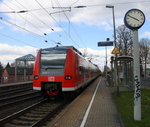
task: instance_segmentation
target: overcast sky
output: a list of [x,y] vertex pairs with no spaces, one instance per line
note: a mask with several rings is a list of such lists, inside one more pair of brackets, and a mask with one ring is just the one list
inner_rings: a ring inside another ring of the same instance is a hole
[[[98,47],[97,42],[106,40],[106,38],[110,38],[111,41],[113,41],[113,34],[112,13],[112,9],[104,7],[107,5],[113,5],[115,8],[115,15],[116,27],[124,24],[123,20],[126,12],[131,9],[137,8],[143,11],[146,17],[146,21],[143,27],[139,31],[139,39],[145,37],[150,39],[150,10],[149,8],[150,4],[150,0],[105,0],[45,0],[1,0],[0,3],[0,60],[4,65],[8,62],[13,62],[17,58],[27,54],[31,54],[36,55],[37,50],[41,48],[45,48],[52,47],[56,46],[57,41],[63,45],[72,45],[81,50],[85,49],[88,53],[87,54],[91,57],[93,62],[98,64],[102,69],[105,63],[105,47]],[[108,62],[112,52],[113,47],[108,47]],[[78,6],[87,6],[83,8],[75,8]],[[24,11],[24,13],[16,13],[20,11]]]

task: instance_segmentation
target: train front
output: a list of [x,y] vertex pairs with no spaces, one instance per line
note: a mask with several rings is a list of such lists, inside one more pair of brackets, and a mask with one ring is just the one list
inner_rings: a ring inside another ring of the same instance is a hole
[[55,96],[59,94],[61,91],[62,82],[64,79],[64,72],[65,64],[67,53],[67,49],[63,48],[55,47],[57,48],[53,48],[43,49],[39,50],[35,63],[34,68],[33,89],[36,90],[40,90],[51,96]]

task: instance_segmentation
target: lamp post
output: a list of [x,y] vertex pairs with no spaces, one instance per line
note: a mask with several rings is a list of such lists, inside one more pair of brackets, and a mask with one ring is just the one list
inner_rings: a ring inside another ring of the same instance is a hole
[[[118,73],[117,60],[117,54],[115,54],[114,68],[115,81],[115,85],[117,88],[117,95],[119,95],[119,88],[118,77]],[[106,8],[112,8],[113,21],[113,25],[114,39],[114,43],[115,49],[117,47],[116,42],[116,34],[115,21],[114,7],[115,6],[110,5],[106,5]]]
[[110,5],[106,5],[106,8],[112,8],[113,21],[113,25],[114,37],[114,44],[116,48],[116,32],[115,28],[116,30],[115,25],[115,19],[114,10],[114,6]]

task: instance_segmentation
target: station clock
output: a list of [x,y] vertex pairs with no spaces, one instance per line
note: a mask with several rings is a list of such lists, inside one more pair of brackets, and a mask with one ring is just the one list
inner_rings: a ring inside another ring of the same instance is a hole
[[130,10],[126,13],[124,18],[124,22],[126,26],[127,27],[132,30],[137,30],[138,29],[144,24],[145,20],[145,16],[143,12],[141,10],[137,9],[132,9]]

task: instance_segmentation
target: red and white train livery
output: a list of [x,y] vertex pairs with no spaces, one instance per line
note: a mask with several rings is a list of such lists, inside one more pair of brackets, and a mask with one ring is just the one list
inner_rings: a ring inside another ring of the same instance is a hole
[[65,93],[69,93],[77,91],[78,89],[83,87],[89,82],[97,77],[100,73],[100,71],[98,67],[89,61],[85,60],[85,59],[78,50],[71,46],[66,46],[64,47],[58,47],[43,49],[41,49],[38,51],[34,67],[33,76],[33,89],[35,90],[39,90],[44,92],[51,96],[55,96],[62,92]]

